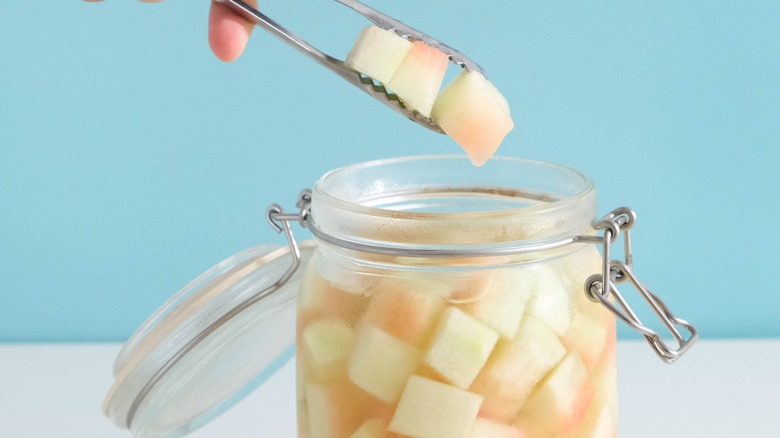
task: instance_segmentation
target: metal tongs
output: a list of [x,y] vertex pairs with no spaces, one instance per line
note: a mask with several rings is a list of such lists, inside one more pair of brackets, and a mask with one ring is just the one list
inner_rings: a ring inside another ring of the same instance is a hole
[[[227,6],[246,19],[267,31],[312,59],[322,66],[332,71],[350,83],[409,119],[440,134],[444,132],[432,119],[406,107],[399,98],[378,81],[346,65],[343,61],[328,55],[303,40],[251,6],[241,0],[214,0]],[[393,31],[400,36],[422,42],[439,50],[448,56],[451,61],[469,71],[476,71],[487,77],[483,69],[473,61],[458,51],[411,27],[355,0],[335,0],[354,10],[382,29]]]

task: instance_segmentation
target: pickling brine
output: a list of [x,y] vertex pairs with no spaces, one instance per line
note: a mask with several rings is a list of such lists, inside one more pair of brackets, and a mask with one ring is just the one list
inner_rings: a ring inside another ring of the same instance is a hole
[[[297,352],[299,438],[358,438],[393,437],[450,438],[615,437],[617,433],[616,340],[614,316],[602,306],[588,299],[584,291],[588,277],[601,271],[601,256],[594,245],[580,244],[525,252],[499,251],[504,244],[532,243],[566,234],[591,232],[587,215],[593,187],[583,178],[573,193],[545,193],[542,201],[537,187],[502,191],[474,181],[459,188],[427,186],[424,196],[407,187],[395,193],[367,196],[366,190],[356,192],[367,198],[351,199],[348,208],[336,182],[344,176],[337,173],[322,179],[316,188],[324,201],[311,207],[321,232],[338,236],[342,244],[319,242],[314,257],[308,263],[298,299]],[[379,167],[351,169],[353,182],[378,171],[377,181],[397,171]],[[504,165],[539,166],[552,177],[572,177],[568,170],[537,163],[511,162]],[[437,257],[426,257],[420,249],[433,250]],[[383,190],[400,185],[384,181]],[[388,251],[366,249],[375,247],[394,248]],[[465,187],[482,187],[476,194]]]
[[[583,290],[587,278],[599,270],[601,257],[593,247],[584,247],[550,260],[508,266],[506,260],[479,260],[482,266],[468,266],[469,261],[421,260],[417,269],[397,265],[379,266],[348,271],[321,253],[310,262],[298,301],[298,400],[300,437],[376,437],[399,436],[422,437],[616,437],[615,319],[608,311],[588,300]],[[425,264],[437,266],[426,272]]]

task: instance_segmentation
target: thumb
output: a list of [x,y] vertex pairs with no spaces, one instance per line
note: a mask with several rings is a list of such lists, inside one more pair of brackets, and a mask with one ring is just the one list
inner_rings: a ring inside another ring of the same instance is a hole
[[[212,1],[209,17],[209,44],[214,54],[223,61],[230,62],[238,58],[242,53],[248,41],[254,25],[250,23],[232,11],[225,5],[215,1]],[[255,7],[257,6],[257,0],[246,0],[247,3]]]

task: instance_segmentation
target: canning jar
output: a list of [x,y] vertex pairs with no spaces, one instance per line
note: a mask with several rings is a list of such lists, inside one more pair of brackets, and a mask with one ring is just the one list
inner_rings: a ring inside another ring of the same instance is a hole
[[[498,157],[479,169],[460,156],[422,156],[368,162],[330,171],[300,196],[297,213],[288,213],[276,204],[268,208],[270,224],[288,237],[288,248],[255,247],[231,257],[186,286],[140,328],[117,359],[115,383],[103,407],[109,417],[138,436],[180,436],[218,414],[269,375],[292,355],[291,340],[296,342],[298,432],[299,438],[358,438],[391,437],[447,438],[512,437],[613,437],[617,436],[616,317],[641,333],[663,361],[672,362],[688,349],[697,337],[694,327],[676,316],[633,275],[628,231],[636,220],[633,211],[621,207],[596,222],[596,194],[592,181],[572,169],[544,162]],[[633,312],[615,284],[629,281],[666,325],[678,346],[671,347]],[[610,246],[621,235],[625,240],[625,261],[611,260]],[[296,222],[311,231],[313,242],[296,242],[292,228]]]
[[372,162],[343,168],[325,175],[315,186],[311,197],[312,226],[317,228],[317,248],[305,274],[298,301],[297,336],[299,438],[408,436],[449,438],[488,437],[616,436],[615,318],[607,309],[589,300],[584,292],[587,278],[600,272],[601,256],[593,244],[575,243],[547,248],[538,245],[596,233],[591,224],[596,212],[596,194],[592,183],[581,174],[561,166],[525,160],[497,159],[484,168],[473,168],[460,157],[427,157]]

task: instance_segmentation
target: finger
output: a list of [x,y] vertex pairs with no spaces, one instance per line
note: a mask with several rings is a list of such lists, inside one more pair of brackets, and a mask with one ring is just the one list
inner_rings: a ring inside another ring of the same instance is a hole
[[[244,49],[254,26],[250,23],[242,18],[232,11],[226,6],[218,2],[212,1],[209,19],[209,44],[214,54],[220,59],[226,62],[230,62],[236,59],[240,56]],[[248,0],[247,3],[255,7],[257,6],[257,0]]]

